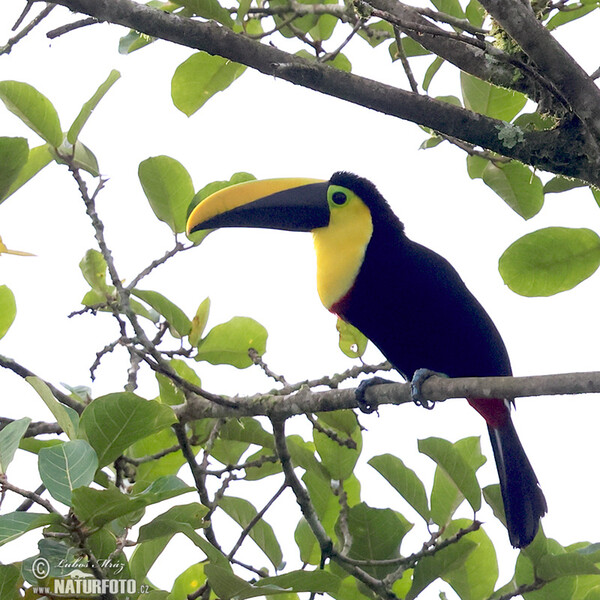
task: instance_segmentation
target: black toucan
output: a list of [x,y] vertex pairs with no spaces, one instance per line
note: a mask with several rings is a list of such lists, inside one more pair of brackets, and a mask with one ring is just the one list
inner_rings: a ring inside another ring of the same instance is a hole
[[[503,341],[493,322],[448,261],[431,250],[408,239],[402,224],[373,184],[348,172],[337,172],[327,181],[297,178],[246,182],[226,188],[208,197],[193,210],[187,224],[188,232],[224,227],[253,227],[312,232],[317,259],[317,290],[325,307],[357,328],[373,342],[404,377],[409,379],[421,368],[456,377],[505,376],[512,374],[509,358]],[[467,399],[486,420],[498,471],[510,542],[518,548],[530,545],[548,508],[535,474],[518,438],[510,417],[510,403],[503,399]]]

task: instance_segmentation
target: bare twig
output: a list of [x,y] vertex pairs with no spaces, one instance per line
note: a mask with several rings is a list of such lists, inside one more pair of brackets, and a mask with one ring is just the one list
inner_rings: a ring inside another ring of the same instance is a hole
[[61,513],[47,500],[41,497],[38,493],[29,491],[18,487],[8,482],[4,475],[0,479],[0,488],[3,492],[6,490],[14,492],[43,507],[50,513],[61,515]]
[[176,240],[174,248],[168,251],[161,257],[151,262],[150,265],[140,272],[131,282],[126,289],[131,290],[135,288],[143,278],[150,274],[154,269],[163,264],[178,253],[182,251],[188,250],[195,247],[191,244],[187,246],[181,242]]
[[271,370],[263,360],[261,355],[253,348],[248,349],[248,354],[252,360],[254,364],[260,367],[267,376],[284,385],[285,386],[289,385],[283,376],[275,373]]
[[246,537],[250,534],[251,530],[255,527],[265,514],[287,487],[287,483],[284,483],[277,491],[261,510],[257,512],[257,513],[243,530],[235,545],[227,556],[230,561],[239,549]]
[[[9,54],[14,46],[27,35],[46,17],[47,17],[56,5],[49,2],[44,9],[26,26],[14,36],[8,40],[6,44],[0,48],[0,55],[5,54]],[[28,13],[34,2],[28,2],[24,10],[15,24],[12,29],[14,31],[18,28],[21,23]]]
[[46,37],[50,39],[54,39],[60,36],[80,28],[95,24],[102,22],[97,19],[92,17],[84,19],[71,23],[67,24],[47,32]]
[[327,428],[320,424],[316,418],[311,414],[307,414],[306,417],[311,423],[314,429],[325,435],[330,439],[339,445],[351,449],[356,449],[357,447],[356,443],[351,437],[345,438],[340,437],[334,430]]

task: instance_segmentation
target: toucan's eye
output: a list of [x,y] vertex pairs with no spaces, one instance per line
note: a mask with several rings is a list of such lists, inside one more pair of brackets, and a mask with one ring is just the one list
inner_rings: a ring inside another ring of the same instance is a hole
[[347,200],[347,196],[344,192],[340,191],[337,191],[333,193],[331,198],[333,202],[337,205],[343,205]]

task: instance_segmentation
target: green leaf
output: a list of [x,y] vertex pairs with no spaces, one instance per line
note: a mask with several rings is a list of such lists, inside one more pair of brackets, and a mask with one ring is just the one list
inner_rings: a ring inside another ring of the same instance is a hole
[[526,296],[548,296],[571,289],[592,275],[600,265],[600,238],[594,231],[585,228],[577,229],[558,227],[549,227],[526,235],[516,241],[504,252],[499,261],[499,269],[504,281],[514,292]]
[[185,231],[187,216],[187,209],[194,196],[194,190],[192,180],[188,172],[183,165],[173,158],[166,156],[158,156],[149,158],[141,162],[138,169],[138,175],[145,194],[149,201],[151,207],[158,219],[166,223],[175,234]]
[[[155,460],[151,460],[144,462],[137,467],[136,472],[136,477],[133,491],[137,493],[147,488],[153,481],[162,476],[176,474],[185,462],[185,459],[180,451],[175,452],[171,452]],[[178,442],[174,432],[170,427],[157,432],[151,436],[146,437],[134,443],[129,449],[128,454],[133,458],[139,458],[154,455],[162,451],[166,448],[170,448],[176,446]]]
[[79,169],[83,169],[95,177],[99,177],[99,167],[97,159],[93,152],[86,146],[77,139],[72,145],[65,139],[63,143],[56,149],[50,147],[50,151],[55,161],[59,164],[67,165],[70,164]]
[[464,537],[460,542],[449,546],[432,555],[427,556],[420,560],[415,568],[413,576],[413,583],[408,594],[406,596],[406,600],[413,600],[431,583],[437,579],[455,571],[463,566],[469,556],[477,547],[476,543]]
[[[334,495],[333,485],[330,479],[325,479],[318,473],[308,471],[302,476],[302,480],[306,486],[317,515],[323,527],[329,536],[335,539],[335,526],[341,511],[341,508],[338,496]],[[312,564],[318,564],[320,557]],[[317,542],[314,535],[311,541]]]
[[20,600],[21,598],[20,590],[22,578],[20,569],[14,565],[0,565],[0,600]]
[[521,110],[525,106],[527,99],[523,94],[495,86],[462,71],[460,75],[461,81],[461,86],[465,107],[471,111],[489,116],[503,121],[510,122]]
[[402,47],[407,57],[408,58],[418,56],[424,56],[429,55],[432,53],[425,48],[415,40],[412,38],[404,35],[401,39]]
[[252,348],[261,356],[266,352],[267,331],[259,322],[247,317],[234,317],[230,320],[214,327],[209,331],[206,337],[202,339],[198,345],[198,352],[194,360],[199,361],[203,360],[213,364],[229,364],[241,369],[251,366],[253,362],[247,352]]
[[191,327],[189,335],[189,341],[192,346],[197,346],[201,338],[206,326],[210,310],[210,298],[207,297],[199,306],[194,317],[192,318]]
[[17,178],[21,170],[28,161],[29,151],[28,141],[24,138],[18,137],[0,137],[0,202],[7,197],[11,187]]
[[[536,561],[535,571],[529,555],[531,547],[520,553],[517,559],[515,571],[514,581],[517,586],[531,583],[538,578],[537,569],[542,561],[548,559],[549,555],[565,555],[565,550],[556,541],[548,539],[548,544],[543,555]],[[548,583],[540,590],[528,597],[538,600],[561,600],[574,597],[577,586],[578,576],[570,575],[572,576],[564,576]]]
[[430,514],[426,492],[423,484],[414,471],[404,465],[402,460],[390,454],[384,454],[370,459],[368,463],[380,473],[417,512],[421,516],[428,522],[430,519]]
[[141,526],[138,538],[138,542],[143,542],[166,536],[170,537],[176,533],[190,530],[194,531],[205,526],[203,519],[208,512],[207,507],[195,502],[184,505],[175,506],[154,518],[151,522]]
[[175,579],[169,598],[176,599],[185,599],[191,594],[195,593],[206,583],[205,566],[209,566],[207,563],[198,563],[190,566]]
[[[400,557],[399,551],[400,545],[404,537],[413,526],[401,515],[389,509],[382,509],[372,508],[363,502],[350,508],[347,515],[348,528],[352,541],[349,556],[356,559],[365,560],[382,560]],[[363,568],[371,574],[377,577],[382,577],[394,570],[394,566],[372,566]]]
[[30,149],[27,161],[20,171],[8,190],[2,195],[0,195],[0,202],[4,201],[52,161],[53,157],[50,152],[48,143],[40,146]]
[[[583,600],[600,600],[600,585],[595,585],[597,586],[591,587],[587,592],[583,598]],[[578,593],[580,590],[580,586],[578,586]]]
[[337,318],[336,328],[339,334],[339,348],[345,355],[351,358],[359,358],[364,354],[369,340],[359,330],[342,319]]
[[132,294],[144,301],[165,318],[169,324],[180,337],[190,334],[192,323],[182,310],[164,296],[158,292],[150,290],[145,290],[133,289]]
[[85,279],[93,290],[106,294],[112,290],[112,286],[108,285],[106,280],[107,272],[107,264],[102,254],[98,251],[94,249],[89,249],[78,265]]
[[544,200],[543,186],[541,180],[527,167],[520,162],[513,161],[498,166],[491,162],[486,165],[483,171],[482,176],[484,183],[492,189],[516,212],[525,219],[531,218],[541,210]]
[[569,5],[569,9],[557,11],[551,19],[546,24],[546,28],[551,31],[563,25],[571,22],[584,16],[598,7],[597,3],[592,3],[587,6],[571,7],[574,5]]
[[68,506],[71,504],[71,497],[73,489],[82,486],[87,486],[93,481],[95,473],[98,467],[98,458],[92,447],[85,440],[73,440],[60,445],[41,449],[39,453],[38,467],[42,481],[53,498]]
[[474,511],[478,511],[481,506],[481,490],[475,475],[475,469],[470,466],[460,453],[449,441],[438,438],[432,437],[423,440],[419,440],[418,447],[420,452],[432,458],[448,475],[470,504]]
[[441,12],[455,17],[459,19],[465,19],[466,15],[461,6],[459,0],[432,0],[432,4]]
[[199,52],[194,54],[181,64],[177,68],[172,79],[171,92],[173,102],[178,109],[188,116],[192,115],[204,105],[212,96],[228,87],[245,71],[246,67],[219,56],[210,55],[204,52]]
[[473,156],[469,155],[466,160],[467,164],[467,173],[471,179],[478,179],[483,178],[483,173],[486,167],[489,162],[488,160],[479,156]]
[[138,585],[144,581],[155,562],[165,549],[176,532],[175,530],[171,535],[167,535],[144,542],[139,540],[129,560],[129,567],[131,575]]
[[16,511],[0,515],[0,546],[19,537],[28,531],[54,523],[60,522],[61,516],[54,514],[39,513],[19,511]]
[[234,23],[228,10],[220,5],[219,0],[177,0],[177,4],[184,6],[196,15],[207,19],[216,21],[230,28],[233,28]]
[[[251,174],[244,172],[237,172],[228,180],[221,180],[212,182],[203,187],[194,197],[187,210],[187,216],[189,216],[194,208],[207,197],[224,188],[248,181],[257,179]],[[196,232],[190,236],[190,239],[197,244],[206,236],[208,232],[204,231],[202,232]],[[200,239],[195,237],[201,235]]]
[[32,420],[27,417],[6,424],[0,431],[0,474],[5,474],[9,465],[12,461],[17,448],[19,447],[20,442]]
[[78,416],[75,410],[60,403],[54,396],[47,384],[39,378],[30,376],[25,379],[34,389],[42,399],[55,418],[62,429],[71,441],[77,437],[78,423]]
[[560,176],[555,176],[546,183],[543,189],[544,193],[561,193],[573,189],[586,186],[587,184],[581,180]]
[[477,27],[481,27],[484,21],[487,14],[485,10],[477,0],[471,0],[467,6],[465,12],[467,18],[471,24]]
[[13,292],[5,285],[0,285],[0,339],[4,336],[12,324],[16,316],[16,301]]
[[123,493],[113,486],[100,490],[88,487],[79,487],[73,490],[71,506],[79,520],[92,527],[101,527],[107,523],[123,516],[135,514],[145,507],[195,490],[175,476],[166,476],[158,479],[150,486],[140,494],[132,495]]
[[326,571],[322,570],[307,571],[305,570],[298,570],[279,575],[260,579],[255,583],[256,587],[261,587],[265,586],[281,588],[283,590],[287,590],[298,593],[306,592],[321,593],[335,593],[340,587],[341,581],[338,577]]
[[156,38],[150,36],[131,29],[128,34],[120,38],[118,46],[118,50],[119,54],[127,55],[154,42]]
[[[252,585],[236,575],[230,570],[209,563],[204,566],[204,570],[211,588],[220,600],[240,600],[253,597],[260,595],[264,595],[263,591],[256,592]],[[197,584],[194,589],[197,589]]]
[[442,57],[437,56],[432,62],[426,71],[422,84],[424,91],[428,91],[430,85],[432,80],[435,75],[439,70],[445,61]]
[[543,580],[550,581],[562,577],[576,575],[600,575],[600,570],[588,557],[577,552],[570,552],[563,554],[549,554],[541,557],[536,569],[536,574]]
[[150,436],[174,423],[176,419],[172,409],[155,401],[149,401],[129,392],[107,394],[96,399],[87,406],[81,415],[80,424],[80,436],[88,441],[97,453],[100,468],[112,462],[122,454],[124,450],[140,439]]
[[59,118],[52,103],[32,86],[23,82],[11,81],[1,81],[0,86],[0,98],[5,104],[7,108],[24,122],[29,127],[52,146],[57,147],[62,143],[63,136]]
[[243,417],[241,418],[228,420],[219,431],[219,438],[228,441],[239,441],[264,447],[272,450],[274,447],[273,435],[265,430],[257,419],[249,417]]
[[[313,437],[316,449],[322,461],[323,465],[327,470],[332,479],[337,480],[344,480],[351,476],[362,449],[362,436],[359,429],[355,430],[350,437],[355,442],[356,448],[352,448],[341,444],[327,435],[315,429],[313,432]],[[341,438],[348,437],[341,434]]]
[[103,97],[120,77],[120,73],[116,70],[112,70],[108,77],[98,88],[94,94],[82,107],[78,115],[67,133],[67,139],[69,143],[74,144],[78,137],[82,129]]
[[[462,544],[464,540],[476,544],[475,548],[469,553],[464,563],[457,568],[445,572],[441,577],[450,584],[462,600],[486,600],[492,596],[499,573],[496,552],[492,542],[484,530],[482,528],[470,533],[457,543]],[[472,523],[467,519],[453,521],[444,531],[443,538],[446,539],[457,533],[461,529],[469,527]]]
[[[464,496],[452,480],[441,467],[438,466],[435,471],[434,482],[431,495],[431,516],[434,522],[442,528],[448,525],[456,510],[464,500]],[[459,440],[452,445],[468,464],[475,470],[479,468],[486,462],[486,458],[481,454],[480,442],[480,438],[476,437],[472,437]]]
[[[281,568],[283,557],[281,549],[271,526],[261,518],[255,522],[249,532],[249,535],[269,559],[276,569]],[[257,515],[257,511],[253,505],[248,501],[244,499],[230,496],[224,496],[219,502],[219,507],[243,528],[247,527],[256,520]]]

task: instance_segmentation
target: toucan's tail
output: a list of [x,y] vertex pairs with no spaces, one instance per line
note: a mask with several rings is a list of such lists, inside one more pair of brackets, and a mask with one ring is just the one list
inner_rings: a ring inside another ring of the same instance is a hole
[[540,519],[547,511],[547,506],[545,498],[539,486],[537,478],[520,442],[510,416],[501,424],[493,427],[488,425],[491,442],[497,467],[504,506],[510,542],[515,548],[522,548],[531,543],[537,532]]

